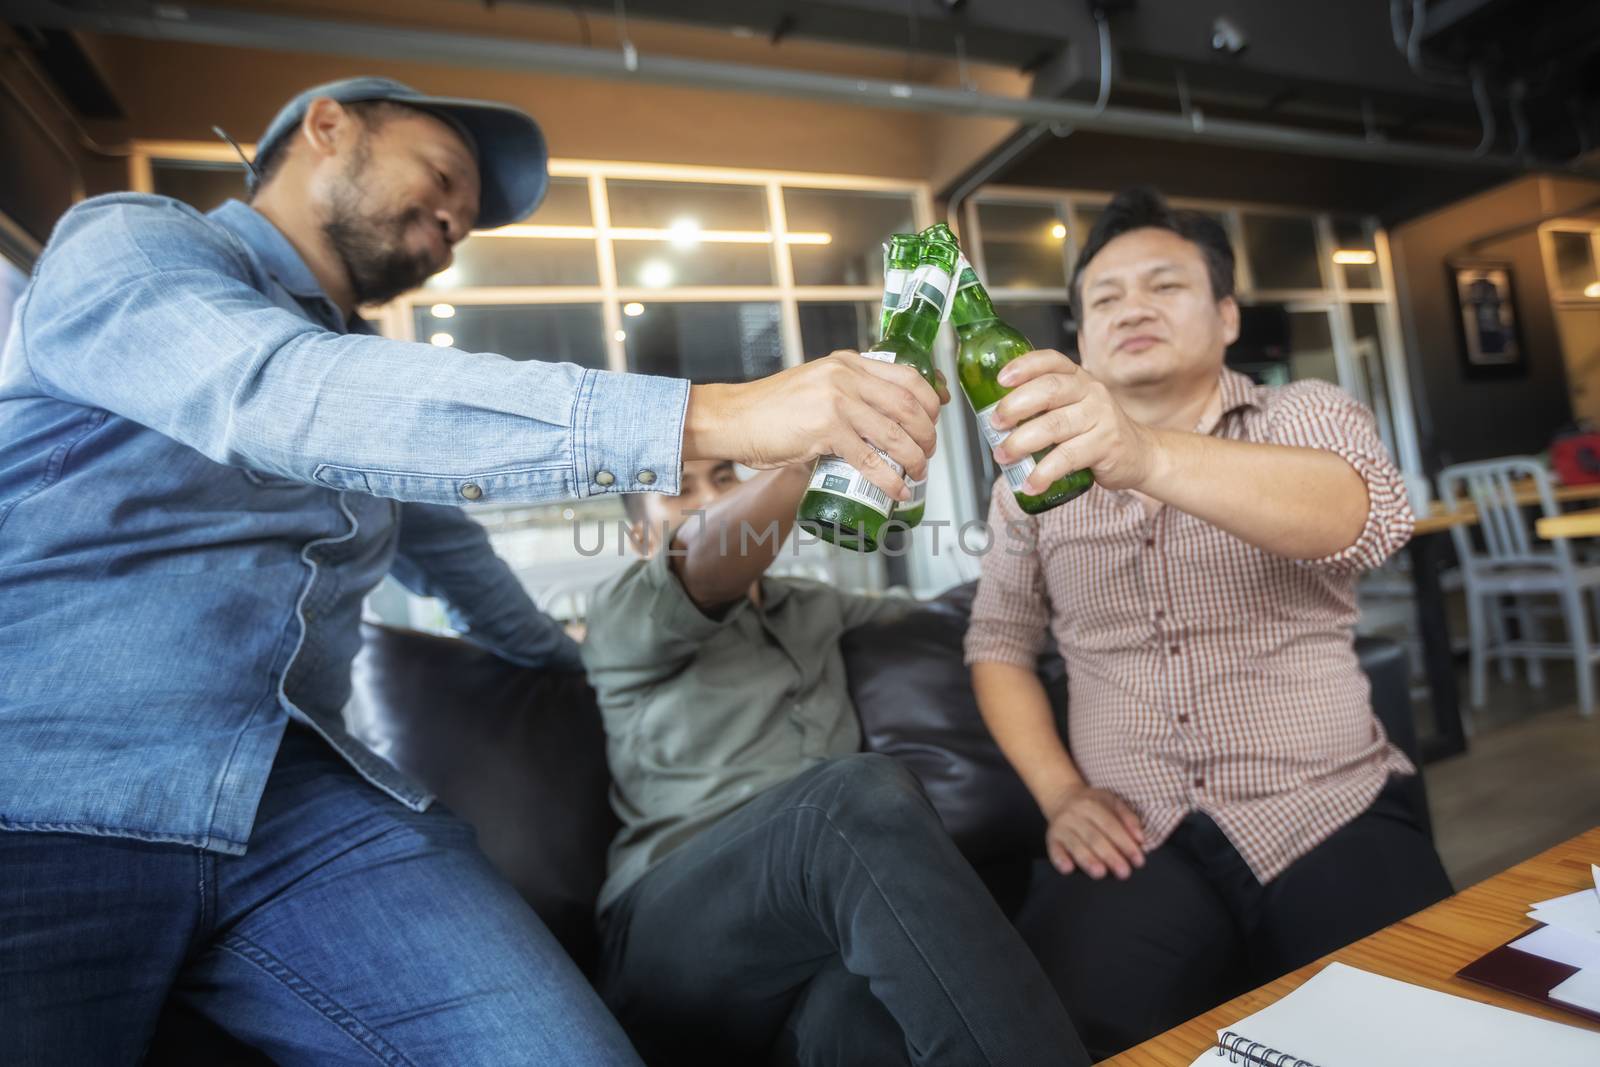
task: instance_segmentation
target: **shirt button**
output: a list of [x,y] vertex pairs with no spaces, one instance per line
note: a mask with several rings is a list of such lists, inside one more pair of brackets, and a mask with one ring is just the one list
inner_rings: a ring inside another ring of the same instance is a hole
[[1166,614],[1164,609],[1157,609],[1155,612],[1155,618],[1159,620],[1164,619]]
[[1151,548],[1155,547],[1155,539],[1152,537],[1146,539],[1144,543],[1146,548]]
[[1194,780],[1194,786],[1197,788],[1204,788],[1205,784],[1205,778],[1202,776],[1196,776]]
[[1190,716],[1186,713],[1180,713],[1177,717],[1178,724],[1186,724],[1189,722]]
[[638,483],[646,485],[651,485],[656,481],[657,475],[652,471],[647,469],[641,471],[635,476]]
[[477,483],[468,481],[462,484],[459,490],[461,496],[465,499],[471,501],[479,500],[483,496],[483,492],[481,488]]
[[1180,646],[1176,644],[1169,646],[1169,653],[1175,656],[1179,654],[1180,650]]
[[615,476],[609,471],[601,470],[595,474],[594,479],[596,484],[604,487],[614,484],[615,480]]

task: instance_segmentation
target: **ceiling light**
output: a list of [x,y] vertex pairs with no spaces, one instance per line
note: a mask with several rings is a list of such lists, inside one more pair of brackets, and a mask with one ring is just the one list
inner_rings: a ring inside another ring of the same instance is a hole
[[1062,222],[1057,222],[1050,227],[1050,235],[1053,239],[1060,240],[1064,240],[1067,233],[1066,227]]
[[681,218],[671,223],[667,232],[672,243],[678,247],[691,247],[699,243],[701,236],[701,228],[698,222],[691,218]]
[[[691,227],[680,222],[673,228],[615,227],[607,231],[613,241],[669,241],[681,247],[703,244],[771,244],[775,240],[771,231],[719,230],[705,230]],[[785,242],[791,244],[828,245],[832,240],[831,234],[823,232],[793,232],[785,235]]]
[[614,332],[614,339],[619,343],[626,341],[627,334],[625,330],[619,329]]
[[1375,251],[1362,249],[1340,249],[1333,252],[1332,259],[1335,264],[1348,265],[1373,265],[1377,263],[1377,255]]
[[629,317],[637,317],[643,314],[645,309],[644,305],[639,302],[629,302],[624,305],[622,309],[623,313]]
[[526,224],[511,224],[493,229],[473,231],[473,237],[516,238],[572,239],[593,240],[596,236],[596,229],[591,226],[542,225]]
[[1600,299],[1600,280],[1589,284],[1584,288],[1583,293],[1585,297],[1596,299]]
[[641,267],[639,276],[643,285],[650,288],[664,288],[672,284],[673,278],[673,270],[669,264],[660,260],[652,260]]
[[454,305],[447,303],[438,303],[431,306],[430,313],[433,318],[444,319],[453,317],[456,313]]
[[452,347],[455,342],[454,336],[446,332],[436,332],[430,336],[430,341],[433,345],[441,347]]

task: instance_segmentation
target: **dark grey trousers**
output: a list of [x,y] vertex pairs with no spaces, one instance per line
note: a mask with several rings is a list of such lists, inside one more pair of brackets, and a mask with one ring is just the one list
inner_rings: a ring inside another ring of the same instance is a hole
[[649,1064],[948,1065],[963,1067],[1076,1067],[1090,1062],[1049,981],[972,869],[956,849],[914,777],[890,757],[865,754],[828,761],[759,796],[678,850],[649,872],[608,910],[603,922],[604,946],[600,990]]

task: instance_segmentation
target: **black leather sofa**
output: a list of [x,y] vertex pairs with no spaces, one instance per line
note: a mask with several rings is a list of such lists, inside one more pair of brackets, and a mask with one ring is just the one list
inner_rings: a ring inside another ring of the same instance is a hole
[[[606,850],[616,824],[608,806],[604,735],[592,692],[581,675],[534,671],[509,664],[466,642],[369,624],[355,674],[371,716],[349,726],[476,827],[481,846],[583,968],[593,965],[596,947],[592,908],[604,875]],[[1017,902],[1028,865],[1042,848],[1043,818],[982,725],[960,652],[973,590],[970,585],[953,590],[899,621],[851,632],[843,643],[852,696],[862,719],[867,748],[900,758],[919,777],[953,837],[1008,911]],[[1360,639],[1357,652],[1372,684],[1375,710],[1392,739],[1416,761],[1417,744],[1410,706],[1407,661],[1400,645],[1380,639]],[[149,1062],[159,1064],[252,1064],[263,1062],[203,1021],[175,1011],[164,1020]],[[1065,669],[1059,657],[1048,653],[1038,665],[1061,717],[1065,715]],[[1423,782],[1411,778],[1407,793],[1425,827],[1429,824]]]

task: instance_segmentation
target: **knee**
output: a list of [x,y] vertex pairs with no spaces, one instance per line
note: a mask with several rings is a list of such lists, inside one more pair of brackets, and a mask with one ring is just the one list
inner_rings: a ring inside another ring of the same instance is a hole
[[919,781],[903,764],[891,757],[875,753],[863,753],[835,759],[819,772],[817,786],[827,798],[826,806],[831,817],[852,824],[883,821],[890,822],[903,828],[921,819],[938,820]]

